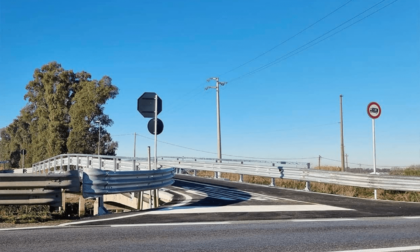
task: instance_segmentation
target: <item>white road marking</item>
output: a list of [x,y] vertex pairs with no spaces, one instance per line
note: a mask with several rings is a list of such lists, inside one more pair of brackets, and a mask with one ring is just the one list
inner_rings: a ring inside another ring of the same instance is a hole
[[356,251],[361,252],[386,252],[401,251],[405,251],[420,250],[420,246],[408,246],[406,247],[398,247],[388,248],[370,249],[361,249],[353,250],[337,251],[334,252],[352,252]]
[[[129,218],[138,216],[145,215],[153,213],[153,211],[150,211],[146,212],[142,212],[137,214],[127,215],[117,217],[109,218],[94,220],[82,221],[71,223],[64,223],[57,226],[66,226],[82,224],[89,223],[105,221],[121,219]],[[172,209],[172,208],[181,207],[191,202],[192,198],[191,196],[178,192],[175,192],[181,195],[186,198],[184,201],[175,205],[167,206]]]
[[39,229],[53,228],[57,226],[35,226],[33,227],[28,227],[14,228],[10,228],[0,229],[0,231],[4,231],[19,230],[24,230]]
[[295,212],[308,211],[353,211],[353,209],[349,209],[330,206],[324,205],[246,205],[244,206],[210,206],[206,207],[196,206],[170,207],[161,209],[157,211],[150,212],[149,215],[174,214],[178,214],[201,213],[221,213],[244,212],[280,212],[291,211]]
[[420,216],[412,216],[408,217],[404,217],[402,218],[409,219],[420,219]]
[[220,225],[233,224],[230,222],[187,222],[183,223],[164,223],[146,224],[127,224],[115,225],[111,225],[111,227],[140,227],[159,226],[174,226],[193,225]]
[[295,219],[290,221],[295,222],[327,222],[344,221],[353,221],[358,219],[342,218],[333,218],[329,219],[323,218],[321,219]]
[[[247,191],[243,191],[238,189],[232,189],[221,186],[205,184],[206,183],[195,182],[187,180],[177,179],[177,180],[189,183],[195,184],[202,185],[206,187],[210,187],[217,188],[224,190],[228,190],[245,193],[245,194],[249,194],[252,196],[260,197],[265,199],[278,200],[283,200],[296,202],[309,203],[307,202],[301,201],[278,197],[273,196],[269,196],[257,193],[252,193]],[[184,188],[182,187],[177,187],[180,188]]]

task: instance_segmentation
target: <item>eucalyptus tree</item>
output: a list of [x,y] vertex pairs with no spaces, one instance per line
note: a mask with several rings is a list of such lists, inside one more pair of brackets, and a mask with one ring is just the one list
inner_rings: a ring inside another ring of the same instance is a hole
[[[118,88],[112,84],[111,78],[107,76],[102,77],[99,81],[92,79],[90,74],[84,71],[75,74],[72,70],[66,70],[56,62],[52,62],[34,70],[33,79],[26,86],[27,92],[24,97],[28,102],[24,108],[20,111],[20,115],[8,126],[0,132],[0,158],[11,161],[12,167],[19,167],[20,149],[27,149],[28,155],[25,159],[25,164],[29,164],[57,155],[65,153],[73,153],[94,154],[98,146],[98,136],[99,124],[94,123],[99,120],[103,127],[111,126],[113,122],[104,112],[104,107],[108,99],[114,99],[118,94]],[[119,143],[113,141],[110,135],[105,128],[101,128],[101,153],[107,155],[114,155]]]

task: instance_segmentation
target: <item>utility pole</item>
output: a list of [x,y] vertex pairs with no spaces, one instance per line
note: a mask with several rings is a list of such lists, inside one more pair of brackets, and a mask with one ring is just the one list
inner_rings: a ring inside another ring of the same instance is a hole
[[345,157],[346,155],[346,168],[348,169],[349,168],[348,161],[348,154],[346,153]]
[[321,165],[321,157],[319,154],[318,161],[318,169],[320,169]]
[[135,159],[136,155],[136,133],[134,133],[134,154],[133,156]]
[[340,107],[341,123],[341,162],[342,170],[343,172],[345,167],[344,152],[344,144],[343,127],[343,119],[342,102],[342,95],[340,95]]
[[[212,77],[207,80],[207,81],[214,80],[216,81],[216,86],[209,86],[204,89],[207,90],[210,88],[212,88],[216,89],[216,95],[217,115],[217,131],[218,149],[218,160],[221,164],[222,160],[221,141],[221,135],[220,116],[220,108],[219,89],[219,85],[225,86],[224,85],[228,83],[226,82],[220,82],[218,77]],[[218,176],[220,176],[220,172],[219,171]]]
[[348,161],[348,154],[346,153],[345,157],[346,155],[346,168],[349,168]]

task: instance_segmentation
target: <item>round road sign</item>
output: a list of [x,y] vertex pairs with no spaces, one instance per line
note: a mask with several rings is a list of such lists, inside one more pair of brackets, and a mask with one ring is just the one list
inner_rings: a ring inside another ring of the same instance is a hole
[[368,115],[373,119],[378,119],[381,114],[381,108],[378,103],[374,102],[372,102],[368,104],[367,111]]
[[[155,120],[153,117],[148,123],[148,131],[153,135],[155,134],[154,129]],[[164,126],[162,121],[158,118],[157,121],[157,134],[158,136],[161,132],[162,133]]]

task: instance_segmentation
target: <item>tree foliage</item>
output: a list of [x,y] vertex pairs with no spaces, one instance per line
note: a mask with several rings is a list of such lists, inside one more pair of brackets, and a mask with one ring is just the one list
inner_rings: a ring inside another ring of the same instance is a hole
[[[34,71],[33,79],[26,86],[27,92],[24,97],[29,103],[20,111],[20,115],[8,126],[4,130],[0,130],[0,160],[10,160],[10,167],[19,167],[21,149],[26,149],[25,166],[27,167],[34,163],[53,156],[66,153],[76,153],[91,154],[96,153],[100,142],[100,153],[104,155],[114,155],[119,144],[113,141],[110,134],[104,129],[114,123],[104,112],[104,106],[109,99],[114,99],[118,94],[118,88],[112,84],[111,77],[105,76],[98,80],[92,80],[90,74],[83,71],[75,74],[72,70],[66,70],[56,62],[51,62]],[[99,142],[99,127],[101,127],[101,138]]]

